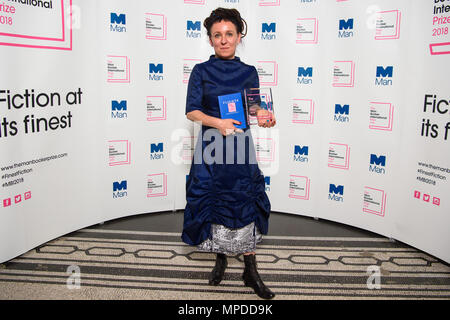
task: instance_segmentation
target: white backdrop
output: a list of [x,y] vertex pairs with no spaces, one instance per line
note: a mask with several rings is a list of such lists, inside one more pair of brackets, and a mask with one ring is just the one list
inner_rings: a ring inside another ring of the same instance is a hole
[[184,116],[187,81],[192,67],[212,54],[202,22],[218,6],[238,8],[248,23],[248,32],[237,52],[242,61],[257,66],[261,84],[273,88],[277,126],[269,130],[253,130],[260,166],[266,177],[266,188],[274,211],[323,218],[369,230],[408,243],[445,261],[450,262],[449,205],[450,141],[450,95],[446,81],[450,56],[449,15],[434,0],[363,1],[318,0],[314,1],[260,0],[242,1],[210,0],[166,2],[151,0],[102,0],[90,1],[54,0],[31,4],[7,1],[0,11],[0,167],[0,262],[6,261],[54,238],[99,222],[136,214],[183,209],[185,204],[185,181],[190,166],[195,127]]

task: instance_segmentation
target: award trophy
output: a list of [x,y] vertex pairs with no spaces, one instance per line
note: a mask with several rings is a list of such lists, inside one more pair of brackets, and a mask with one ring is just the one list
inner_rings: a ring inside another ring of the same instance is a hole
[[249,125],[256,125],[261,124],[273,118],[274,113],[272,95],[271,88],[251,88],[244,90],[244,94],[247,111],[247,121]]

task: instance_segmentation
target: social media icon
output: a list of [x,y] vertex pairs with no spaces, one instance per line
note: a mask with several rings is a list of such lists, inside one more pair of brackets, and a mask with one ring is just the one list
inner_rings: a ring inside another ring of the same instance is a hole
[[433,198],[433,204],[439,206],[440,206],[440,198],[434,197]]
[[15,202],[16,204],[21,202],[22,200],[22,195],[20,194],[18,195],[16,195],[15,198]]
[[6,207],[11,206],[11,198],[7,198],[9,199],[4,199],[3,202],[3,207]]

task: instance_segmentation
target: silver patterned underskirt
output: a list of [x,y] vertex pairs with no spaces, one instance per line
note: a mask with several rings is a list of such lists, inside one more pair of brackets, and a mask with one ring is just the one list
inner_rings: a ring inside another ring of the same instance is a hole
[[254,222],[253,222],[246,226],[238,229],[230,229],[222,225],[214,224],[211,225],[211,237],[206,240],[197,246],[198,251],[202,251],[232,255],[255,251],[257,243],[262,242],[262,236]]

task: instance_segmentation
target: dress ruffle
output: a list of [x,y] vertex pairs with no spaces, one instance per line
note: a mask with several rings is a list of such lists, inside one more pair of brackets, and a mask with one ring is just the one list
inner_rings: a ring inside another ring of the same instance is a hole
[[[231,229],[239,229],[254,221],[262,235],[268,233],[268,220],[270,213],[270,202],[265,191],[264,177],[257,164],[248,164],[249,156],[244,164],[220,164],[214,163],[209,165],[204,163],[192,164],[186,187],[186,195],[187,203],[184,214],[184,225],[182,237],[183,241],[192,245],[197,245],[210,237],[211,223],[219,224]],[[252,140],[247,149],[247,154],[254,152]],[[199,141],[204,147],[209,142]],[[224,157],[226,157],[226,145],[224,147]],[[223,137],[225,145],[227,138]]]

